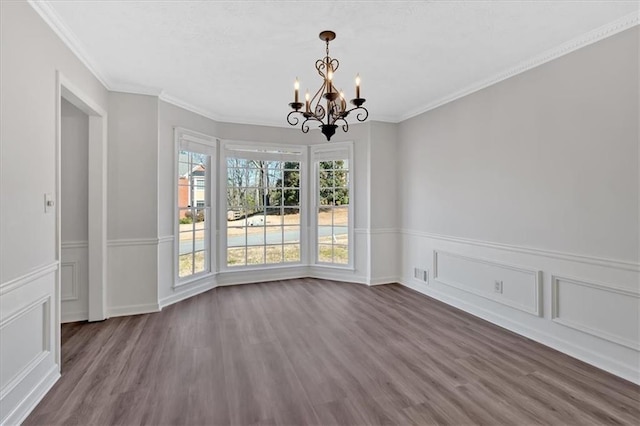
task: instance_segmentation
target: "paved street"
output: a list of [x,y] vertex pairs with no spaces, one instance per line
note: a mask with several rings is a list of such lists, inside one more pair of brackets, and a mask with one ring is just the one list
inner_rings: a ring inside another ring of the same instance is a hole
[[[280,231],[268,232],[265,234],[247,234],[247,245],[262,245],[266,240],[266,244],[281,244],[284,236],[284,243],[289,243],[298,242],[300,238],[298,231],[285,231],[284,234]],[[235,235],[228,237],[228,247],[245,246],[245,235]],[[180,254],[190,253],[193,249],[193,245],[192,241],[182,241],[180,244]],[[349,229],[345,226],[337,226],[333,228],[335,237],[346,234]],[[319,237],[324,237],[331,236],[331,227],[320,227]],[[204,250],[204,240],[199,239],[195,241],[195,251]]]

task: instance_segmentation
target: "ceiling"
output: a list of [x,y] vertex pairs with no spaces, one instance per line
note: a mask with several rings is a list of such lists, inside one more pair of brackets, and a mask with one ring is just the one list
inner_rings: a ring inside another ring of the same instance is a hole
[[638,1],[632,1],[218,1],[77,1],[30,2],[110,90],[161,95],[166,100],[221,121],[286,126],[285,117],[293,97],[293,82],[296,76],[300,79],[302,93],[308,88],[313,94],[321,82],[314,69],[315,61],[324,56],[324,43],[317,37],[320,31],[330,29],[338,34],[330,46],[331,55],[341,62],[333,80],[349,99],[354,97],[354,76],[359,72],[362,79],[362,97],[366,98],[371,119],[395,122],[403,120],[553,58],[607,35],[638,23]]

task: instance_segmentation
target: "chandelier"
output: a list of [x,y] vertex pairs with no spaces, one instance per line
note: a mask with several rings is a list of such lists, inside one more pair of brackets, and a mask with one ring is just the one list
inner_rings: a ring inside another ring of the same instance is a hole
[[333,83],[333,76],[339,65],[339,60],[329,57],[329,42],[335,39],[336,35],[334,31],[324,31],[319,34],[320,39],[326,42],[326,57],[316,60],[315,67],[318,73],[323,80],[322,84],[312,98],[307,90],[305,97],[305,103],[299,102],[299,82],[297,78],[294,84],[294,102],[288,104],[293,110],[287,116],[287,122],[294,127],[300,122],[300,114],[303,120],[301,126],[302,133],[309,133],[309,121],[317,121],[328,142],[336,132],[337,126],[341,125],[344,132],[348,131],[349,125],[346,119],[351,112],[356,111],[356,119],[361,122],[365,121],[368,117],[368,110],[362,106],[366,100],[360,97],[360,76],[356,75],[356,97],[349,102],[355,107],[348,109],[343,92],[336,89]]

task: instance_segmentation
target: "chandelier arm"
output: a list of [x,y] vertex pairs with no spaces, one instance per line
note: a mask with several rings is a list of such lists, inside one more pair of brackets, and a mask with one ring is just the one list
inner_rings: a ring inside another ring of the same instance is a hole
[[362,107],[355,108],[363,111],[359,111],[356,115],[356,119],[361,122],[363,122],[366,120],[367,120],[369,114],[367,109],[366,108],[361,106]]
[[329,63],[331,66],[332,71],[335,73],[339,67],[339,63],[338,59],[332,58],[327,58],[329,59]]
[[315,67],[319,75],[324,79],[326,78],[326,75],[323,70],[327,69],[326,68],[326,66],[325,59],[318,59],[316,62]]
[[300,121],[298,117],[293,114],[303,114],[299,111],[293,110],[287,116],[287,120],[288,124],[293,125],[291,126],[296,126]]
[[[310,102],[310,106],[311,108],[314,104],[318,104],[322,98],[322,96],[324,93],[324,84],[323,84],[314,95],[311,99]],[[316,106],[311,109],[316,110]]]
[[354,111],[358,111],[356,114],[356,119],[361,122],[364,122],[368,117],[368,111],[365,107],[361,106],[358,106],[345,111],[344,116],[345,117],[350,113]]
[[342,128],[344,132],[348,132],[349,126],[349,125],[345,118],[343,117],[339,117],[341,118],[336,119],[334,123],[337,124],[338,121],[342,121],[344,124],[341,125]]
[[321,121],[316,118],[312,116],[310,117],[308,117],[302,122],[301,129],[303,133],[308,133],[310,129],[309,130],[309,126],[307,123],[307,122],[312,121],[318,121],[321,123],[323,122]]
[[315,119],[321,122],[324,118],[327,112],[323,106],[318,102],[316,105],[315,110],[313,116]]

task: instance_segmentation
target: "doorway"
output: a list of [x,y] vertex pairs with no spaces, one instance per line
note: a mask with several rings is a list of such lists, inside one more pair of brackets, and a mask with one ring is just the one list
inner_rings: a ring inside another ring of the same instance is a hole
[[[59,263],[57,278],[55,307],[58,322],[85,319],[93,322],[107,319],[106,304],[106,261],[107,257],[106,242],[106,201],[107,113],[95,101],[80,90],[58,71],[57,76],[57,95],[56,180],[56,257]],[[56,336],[56,360],[60,366],[60,327],[58,324]]]

